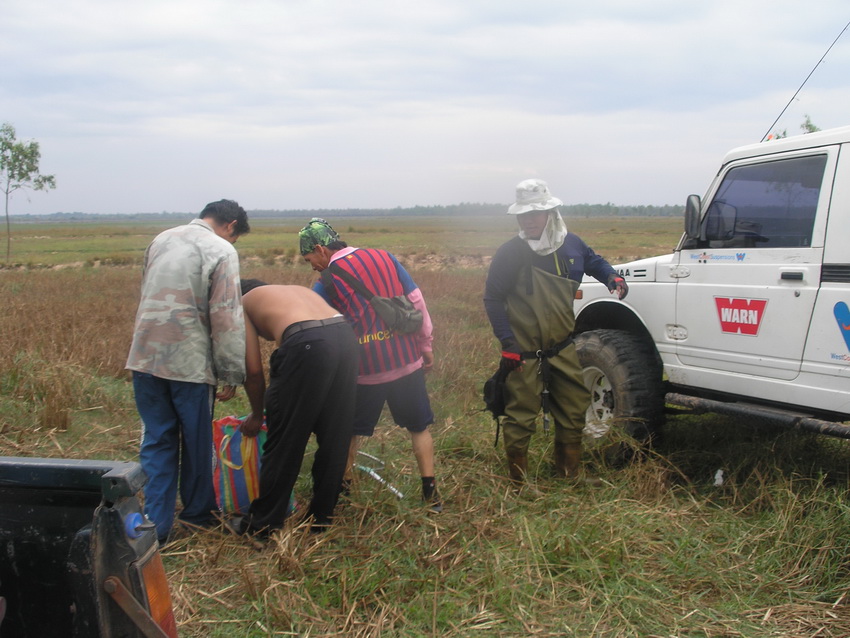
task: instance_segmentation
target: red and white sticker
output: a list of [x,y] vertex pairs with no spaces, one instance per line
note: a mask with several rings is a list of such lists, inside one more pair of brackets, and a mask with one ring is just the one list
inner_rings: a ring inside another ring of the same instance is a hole
[[767,303],[767,299],[758,299],[715,297],[715,301],[722,332],[726,333],[757,336]]

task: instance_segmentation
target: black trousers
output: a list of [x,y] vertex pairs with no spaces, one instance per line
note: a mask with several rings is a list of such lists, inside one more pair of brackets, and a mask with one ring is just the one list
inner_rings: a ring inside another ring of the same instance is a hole
[[250,528],[254,530],[280,528],[284,522],[290,494],[297,480],[311,433],[315,434],[318,445],[312,468],[313,496],[309,510],[318,524],[329,524],[339,495],[352,434],[358,364],[358,343],[347,321],[304,330],[286,338],[270,357],[270,378],[265,397],[266,419],[269,433],[263,451],[260,474],[260,493],[250,506]]

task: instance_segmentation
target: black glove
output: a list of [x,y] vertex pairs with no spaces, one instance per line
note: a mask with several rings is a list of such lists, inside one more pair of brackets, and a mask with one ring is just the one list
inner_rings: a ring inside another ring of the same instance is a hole
[[610,292],[616,291],[620,300],[624,299],[627,296],[629,288],[625,280],[618,275],[613,274],[608,277],[607,286]]
[[508,350],[501,351],[500,370],[510,372],[514,370],[522,368],[523,361],[520,353]]

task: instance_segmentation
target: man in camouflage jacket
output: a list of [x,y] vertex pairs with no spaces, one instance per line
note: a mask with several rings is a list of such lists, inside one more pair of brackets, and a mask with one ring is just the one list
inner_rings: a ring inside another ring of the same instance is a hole
[[208,204],[196,220],[160,233],[146,249],[141,295],[127,367],[132,372],[136,403],[143,425],[140,462],[149,479],[145,487],[145,514],[155,523],[159,542],[166,542],[173,522],[178,484],[183,508],[179,518],[191,525],[206,525],[215,520],[213,513],[217,508],[212,479],[212,412],[215,389],[219,382],[225,385],[218,398],[229,399],[245,378],[245,330],[241,299],[238,255],[233,246],[238,237],[250,231],[246,212],[234,201],[223,200]]

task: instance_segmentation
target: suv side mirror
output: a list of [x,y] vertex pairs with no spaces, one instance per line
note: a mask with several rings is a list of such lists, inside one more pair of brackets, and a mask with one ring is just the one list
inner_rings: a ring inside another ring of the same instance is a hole
[[692,194],[688,196],[686,203],[685,216],[685,227],[684,231],[687,238],[692,239],[699,239],[700,235],[701,209],[701,199],[699,195]]

